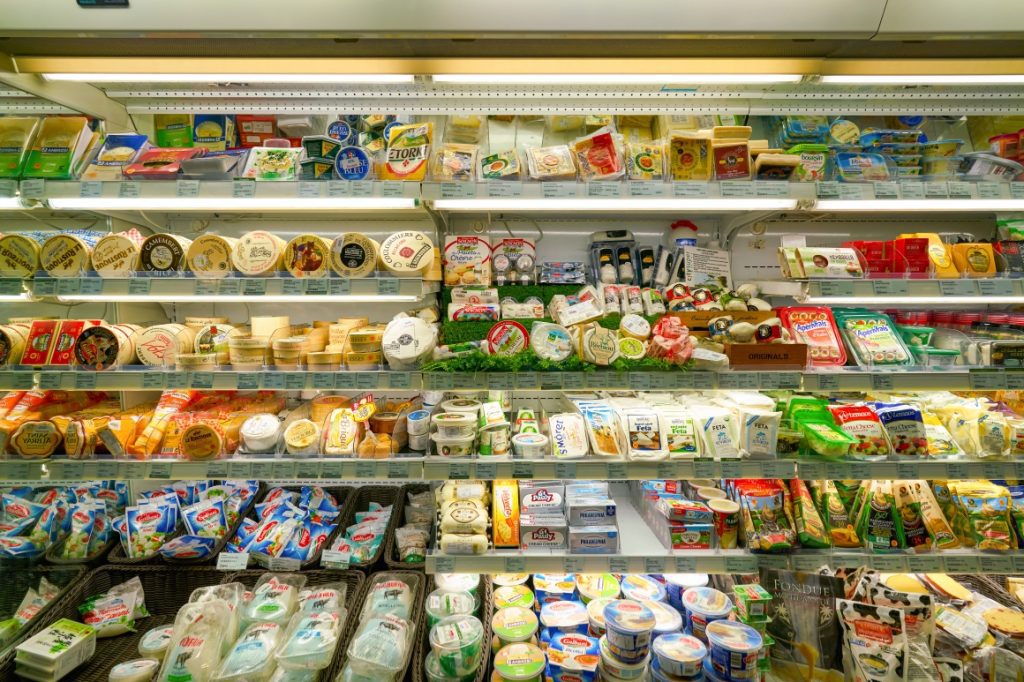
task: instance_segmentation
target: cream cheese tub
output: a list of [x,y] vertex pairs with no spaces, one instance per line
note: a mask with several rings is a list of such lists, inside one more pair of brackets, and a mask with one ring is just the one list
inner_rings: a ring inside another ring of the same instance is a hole
[[683,626],[683,619],[680,611],[663,601],[643,600],[638,601],[651,610],[655,617],[654,638],[666,634],[680,632]]
[[617,654],[612,651],[609,644],[607,634],[599,639],[600,646],[602,675],[607,674],[619,680],[631,681],[642,678],[647,668],[649,657],[649,653],[633,662],[626,662],[620,659]]
[[589,614],[589,603],[595,599],[605,599],[609,600],[618,598],[620,591],[620,581],[609,573],[601,574],[579,574],[576,578],[576,588],[584,605],[588,605]]
[[517,643],[528,643],[537,644],[537,634],[539,623],[537,616],[532,609],[516,606],[511,606],[496,610],[492,617],[491,623],[493,632],[492,649],[494,654],[506,645]]
[[708,624],[706,634],[708,639],[709,659],[716,674],[731,682],[743,682],[758,679],[758,658],[763,645],[763,638],[754,628],[736,621],[720,620]]
[[494,589],[492,599],[496,609],[502,609],[510,607],[520,607],[532,610],[535,600],[533,592],[526,585],[510,585],[499,587]]
[[665,601],[666,597],[666,592],[662,584],[646,575],[638,574],[630,574],[623,577],[621,584],[621,590],[624,598],[639,601],[646,600]]
[[604,609],[606,630],[605,639],[610,650],[619,661],[628,664],[636,663],[647,658],[656,621],[652,611],[637,601],[624,599],[611,601]]
[[546,663],[546,658],[543,652],[538,646],[528,643],[515,643],[504,647],[495,655],[493,664],[494,670],[491,682],[540,682]]
[[708,587],[697,587],[688,589],[683,593],[682,600],[685,611],[687,629],[695,636],[703,641],[708,641],[705,632],[708,624],[715,621],[727,619],[734,608],[732,601],[721,591]]
[[661,669],[668,675],[678,677],[692,677],[700,674],[704,658],[707,654],[707,650],[704,644],[698,638],[680,633],[671,633],[657,638],[652,646],[652,651]]
[[589,621],[588,634],[595,637],[600,637],[606,633],[606,627],[604,613],[605,607],[618,596],[610,598],[599,598],[591,600],[587,605],[588,621]]

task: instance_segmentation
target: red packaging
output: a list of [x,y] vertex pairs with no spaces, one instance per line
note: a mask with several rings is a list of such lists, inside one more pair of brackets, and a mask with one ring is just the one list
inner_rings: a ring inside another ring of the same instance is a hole
[[56,343],[58,329],[60,322],[55,320],[34,320],[31,325],[21,361],[22,365],[43,365],[47,364],[52,350]]
[[856,445],[851,445],[848,455],[856,459],[877,459],[886,457],[892,450],[884,427],[875,412],[865,405],[830,405],[828,409],[836,422],[845,433],[859,441]]
[[732,143],[712,145],[713,160],[716,180],[734,180],[750,178],[750,164],[749,147],[746,141]]
[[180,161],[203,156],[207,150],[203,146],[194,148],[159,148],[147,150],[133,163],[124,168],[123,173],[127,178],[142,179],[173,179],[180,171]]
[[930,272],[930,260],[928,252],[928,240],[924,238],[906,238],[895,240],[895,272],[918,274],[924,274]]
[[276,115],[255,115],[237,114],[236,119],[236,126],[238,131],[240,146],[245,148],[264,146],[265,141],[275,137],[276,123]]
[[811,306],[783,307],[778,312],[783,325],[797,342],[808,344],[808,360],[812,367],[831,366],[844,366],[847,361],[847,356],[830,308]]
[[79,336],[85,329],[102,323],[102,321],[94,320],[66,320],[61,323],[56,342],[51,353],[48,364],[53,365],[72,365],[74,358],[74,348]]

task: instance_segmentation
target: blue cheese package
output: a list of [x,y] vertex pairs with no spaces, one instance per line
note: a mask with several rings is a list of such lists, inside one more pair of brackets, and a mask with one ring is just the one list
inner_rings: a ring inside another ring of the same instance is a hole
[[347,146],[339,150],[334,160],[334,166],[337,177],[344,180],[356,181],[368,179],[371,171],[370,155],[363,149],[355,146]]

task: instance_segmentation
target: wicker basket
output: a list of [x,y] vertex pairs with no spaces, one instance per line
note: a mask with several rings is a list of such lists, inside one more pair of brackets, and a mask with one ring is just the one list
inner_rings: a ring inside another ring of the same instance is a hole
[[173,558],[161,557],[168,565],[213,565],[217,559],[217,557],[230,540],[236,533],[245,517],[251,513],[255,506],[256,500],[265,494],[264,484],[259,483],[257,489],[240,509],[235,521],[229,528],[227,533],[217,541],[211,554],[207,557],[185,558]]
[[82,558],[74,559],[65,558],[61,556],[62,551],[67,539],[67,535],[50,547],[45,554],[45,558],[47,563],[60,566],[69,565],[96,566],[102,564],[108,552],[110,552],[115,545],[119,544],[118,534],[112,529],[109,534],[109,539],[104,545],[91,555]]
[[42,566],[28,568],[0,568],[0,580],[4,588],[0,591],[0,620],[12,617],[20,605],[27,590],[37,588],[42,577],[60,589],[58,594],[29,621],[23,626],[16,636],[6,647],[0,648],[0,657],[11,651],[26,638],[36,625],[42,622],[49,622],[48,613],[59,604],[68,592],[74,589],[76,583],[86,575],[87,571],[85,565],[65,566]]
[[[345,645],[343,649],[339,648],[330,667],[320,677],[321,682],[333,682],[343,669],[348,659],[347,650],[360,624],[360,615],[371,586],[371,580],[367,580],[362,589],[359,601],[350,607],[348,623],[343,637]],[[411,621],[415,626],[413,650],[415,648],[415,639],[418,635],[420,623],[424,617],[423,612],[423,605],[427,580],[424,574],[410,571],[385,571],[373,574],[372,578],[381,577],[400,579],[410,585],[413,589],[413,595]],[[414,652],[411,653],[401,674],[396,676],[395,680],[402,680],[406,678],[414,658]]]
[[[491,622],[494,610],[492,597],[493,587],[490,576],[482,575],[481,603],[479,614],[484,631],[483,642],[483,660],[474,678],[474,682],[482,682],[486,679],[493,657],[491,650],[491,642],[493,635]],[[424,682],[426,678],[424,667],[425,660],[431,649],[429,642],[429,630],[427,626],[425,608],[418,627],[419,630],[409,675],[412,682]],[[427,597],[437,586],[431,576],[424,598],[424,604]]]
[[384,550],[394,532],[397,519],[395,506],[401,506],[403,497],[403,488],[396,486],[371,485],[359,487],[347,506],[339,524],[338,535],[343,535],[347,527],[355,523],[355,513],[367,510],[371,502],[375,502],[385,506],[392,505],[392,513],[386,528],[384,541],[380,544],[370,560],[363,562],[351,561],[349,567],[369,572],[375,567],[384,555]]
[[[112,587],[138,576],[142,583],[145,594],[145,603],[150,615],[136,622],[136,632],[96,640],[96,653],[88,662],[78,668],[67,678],[80,682],[107,682],[111,668],[118,663],[139,657],[138,644],[143,635],[152,628],[172,624],[180,607],[186,603],[195,588],[223,583],[225,574],[210,568],[200,567],[134,566],[129,567],[105,566],[93,570],[80,580],[49,613],[28,632],[29,637],[60,618],[81,621],[77,608],[89,596],[107,591]],[[15,679],[14,651],[10,651],[0,661],[0,679]]]
[[[334,539],[342,532],[345,526],[344,520],[348,512],[348,508],[353,499],[352,493],[353,489],[349,487],[323,487],[324,490],[334,496],[339,505],[340,512],[337,518],[337,524],[321,547],[310,557],[301,563],[301,569],[318,566],[323,548],[329,548]],[[303,486],[274,486],[290,491],[299,492]],[[248,517],[258,520],[254,504]],[[259,504],[273,490],[269,489],[260,496]]]
[[[397,542],[394,529],[386,537],[386,544],[383,556],[384,561],[389,570],[413,570],[424,571],[426,562],[404,562],[399,560]],[[425,483],[416,483],[404,485],[393,510],[394,528],[396,530],[405,524],[405,510],[409,493],[419,493],[430,489],[430,485]]]

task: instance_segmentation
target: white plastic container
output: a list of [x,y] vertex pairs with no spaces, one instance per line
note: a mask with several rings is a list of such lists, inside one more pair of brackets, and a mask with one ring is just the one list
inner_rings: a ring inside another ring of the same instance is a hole
[[549,440],[547,436],[540,434],[520,433],[512,437],[512,441],[515,457],[522,459],[541,459],[545,457],[548,451],[548,446]]
[[459,437],[446,438],[437,433],[431,435],[431,440],[433,440],[437,450],[437,454],[448,457],[468,457],[475,454],[475,435]]
[[441,403],[441,408],[444,412],[453,413],[451,412],[463,413],[471,415],[475,421],[479,412],[481,404],[479,401],[467,398],[454,398]]
[[649,654],[637,662],[633,663],[626,663],[620,660],[614,655],[609,647],[607,635],[600,637],[601,665],[602,675],[607,674],[619,680],[636,680],[642,678],[647,668],[649,658]]
[[432,421],[437,430],[437,435],[442,438],[450,439],[473,437],[476,431],[476,419],[474,414],[459,412],[446,412],[433,415]]
[[409,436],[418,435],[424,435],[429,433],[430,423],[430,412],[426,410],[415,410],[407,414],[407,431]]

